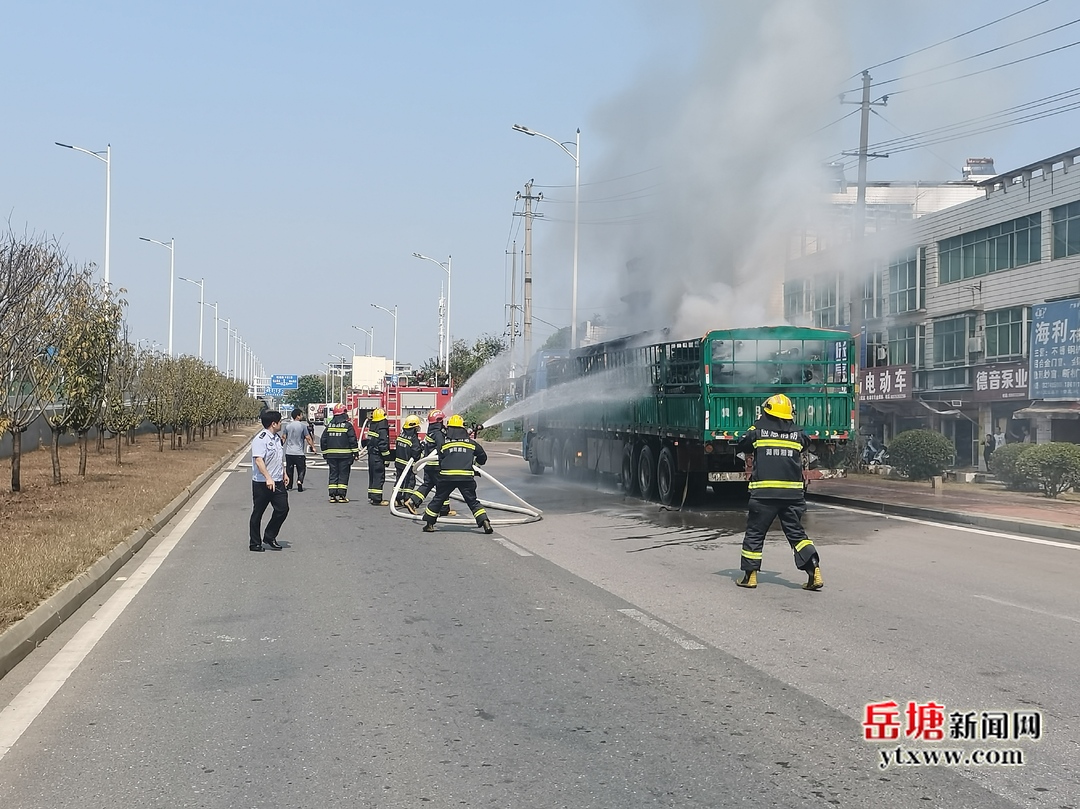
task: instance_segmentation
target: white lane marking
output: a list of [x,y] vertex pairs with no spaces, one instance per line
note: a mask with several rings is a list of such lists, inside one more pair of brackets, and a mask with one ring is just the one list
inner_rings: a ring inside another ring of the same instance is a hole
[[847,511],[863,515],[870,515],[892,520],[904,521],[936,527],[979,534],[1024,542],[1068,549],[1076,551],[1080,549],[1080,543],[1062,542],[1012,534],[967,526],[943,523],[849,507],[822,503],[814,503],[818,507]]
[[116,591],[109,599],[0,713],[0,759],[2,759],[36,718],[161,565],[229,476],[222,472],[192,508],[161,543]]
[[492,541],[499,543],[506,547],[518,555],[524,557],[531,557],[533,554],[509,541],[505,539],[497,537],[492,537]]
[[989,596],[974,594],[973,597],[985,600],[1006,606],[1029,611],[1046,616],[1071,621],[1076,623],[1080,623],[1080,618],[1047,611],[1037,608],[1015,603],[994,598]]
[[684,649],[693,650],[702,650],[708,648],[695,641],[686,638],[680,635],[667,625],[649,617],[635,609],[620,609],[619,612],[655,631],[663,637],[676,643]]

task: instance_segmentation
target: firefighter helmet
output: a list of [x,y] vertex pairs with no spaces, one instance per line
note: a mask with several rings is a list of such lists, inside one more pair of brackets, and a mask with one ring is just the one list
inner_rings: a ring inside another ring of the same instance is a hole
[[342,414],[346,412],[346,407],[342,404],[335,404],[332,411],[334,415],[338,415]]
[[454,414],[447,419],[446,424],[449,427],[464,427],[464,422],[462,416],[458,414]]
[[386,414],[383,408],[377,408],[372,412],[371,419],[372,422],[378,422],[386,419]]
[[414,415],[409,415],[404,421],[402,425],[402,429],[407,429],[416,428],[420,426],[421,422],[418,416]]
[[429,411],[428,418],[429,423],[442,423],[445,418],[443,411],[436,409]]
[[762,409],[768,414],[780,419],[787,420],[792,420],[794,417],[792,401],[785,394],[778,394],[767,399]]

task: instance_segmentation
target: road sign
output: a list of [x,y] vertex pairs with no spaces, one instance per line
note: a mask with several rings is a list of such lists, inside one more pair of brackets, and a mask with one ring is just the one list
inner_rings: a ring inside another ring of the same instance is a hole
[[264,389],[264,395],[272,397],[279,398],[286,395],[287,389],[279,386],[266,386]]
[[298,375],[293,375],[275,374],[271,376],[270,385],[274,387],[288,389],[298,389]]

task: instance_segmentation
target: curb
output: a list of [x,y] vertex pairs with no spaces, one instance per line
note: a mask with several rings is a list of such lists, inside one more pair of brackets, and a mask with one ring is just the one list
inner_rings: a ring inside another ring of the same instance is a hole
[[964,525],[1026,536],[1069,541],[1080,543],[1080,529],[1048,523],[1028,522],[1013,519],[950,511],[922,507],[863,500],[844,496],[807,492],[807,500],[843,506],[879,514],[901,516],[953,524]]
[[150,526],[138,529],[127,539],[65,585],[61,589],[0,635],[0,679],[6,675],[98,591],[106,583],[199,492],[210,479],[221,471],[238,454],[245,450],[229,451],[212,467],[198,477],[153,518]]

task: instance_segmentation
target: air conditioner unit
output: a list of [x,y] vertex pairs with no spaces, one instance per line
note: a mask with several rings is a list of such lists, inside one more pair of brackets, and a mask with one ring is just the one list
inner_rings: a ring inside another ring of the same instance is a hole
[[968,353],[983,353],[984,349],[984,339],[982,335],[975,335],[977,336],[967,338],[967,349]]

